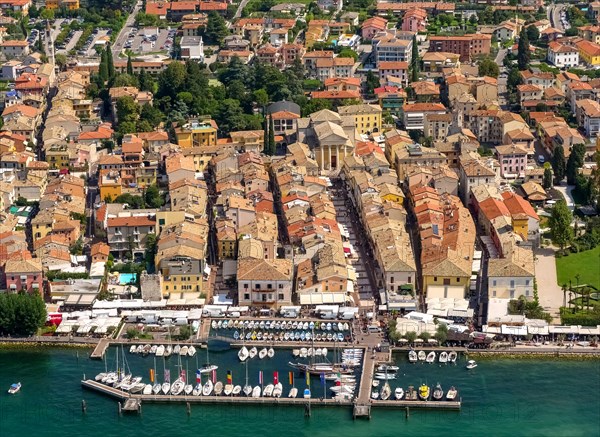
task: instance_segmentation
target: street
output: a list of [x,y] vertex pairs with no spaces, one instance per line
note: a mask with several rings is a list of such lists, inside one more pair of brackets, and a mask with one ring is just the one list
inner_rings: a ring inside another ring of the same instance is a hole
[[120,58],[120,56],[129,33],[134,25],[136,15],[139,13],[143,5],[142,1],[138,1],[135,5],[133,10],[129,15],[123,27],[116,38],[112,49],[113,53],[113,57]]
[[549,5],[547,9],[547,15],[548,19],[551,23],[552,27],[564,32],[565,29],[562,23],[560,18],[560,14],[561,10],[566,9],[564,5]]

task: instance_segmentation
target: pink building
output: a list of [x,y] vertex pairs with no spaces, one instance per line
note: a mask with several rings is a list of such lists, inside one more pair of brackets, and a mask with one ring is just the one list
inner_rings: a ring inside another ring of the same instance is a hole
[[420,32],[426,30],[427,24],[427,12],[422,9],[415,8],[407,11],[404,15],[402,19],[402,30],[405,31],[416,32]]
[[9,259],[5,265],[4,272],[6,288],[10,291],[15,292],[25,290],[30,293],[35,292],[43,293],[42,288],[43,277],[42,272],[42,263],[37,259]]
[[361,28],[361,32],[363,40],[371,40],[377,33],[386,29],[388,21],[386,19],[379,17],[373,17],[364,21]]
[[506,145],[496,146],[496,150],[501,169],[501,175],[503,178],[510,179],[524,177],[527,164],[527,151],[516,145],[512,144]]

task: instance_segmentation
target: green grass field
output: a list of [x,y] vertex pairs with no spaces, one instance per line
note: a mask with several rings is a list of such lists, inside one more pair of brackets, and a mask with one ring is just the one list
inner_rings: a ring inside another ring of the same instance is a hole
[[575,274],[579,274],[579,284],[588,284],[600,288],[600,245],[594,249],[586,251],[560,258],[556,258],[558,285],[568,284],[571,279],[572,285],[575,286],[577,282],[575,278]]

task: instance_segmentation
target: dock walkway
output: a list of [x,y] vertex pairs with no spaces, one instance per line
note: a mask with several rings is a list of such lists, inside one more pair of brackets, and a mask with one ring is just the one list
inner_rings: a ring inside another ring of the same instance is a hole
[[98,343],[95,348],[92,352],[90,356],[91,359],[102,359],[107,349],[110,345],[110,339],[106,338],[102,338]]

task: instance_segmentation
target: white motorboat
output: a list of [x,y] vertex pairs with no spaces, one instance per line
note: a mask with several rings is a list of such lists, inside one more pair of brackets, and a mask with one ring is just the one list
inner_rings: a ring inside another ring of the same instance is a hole
[[20,391],[20,390],[22,386],[20,382],[16,383],[14,383],[9,387],[8,392],[10,394],[15,394]]
[[148,395],[152,394],[153,388],[152,384],[146,384],[143,389],[142,392],[144,395]]
[[308,399],[312,398],[311,397],[311,392],[309,388],[307,388],[309,387],[305,388],[303,394],[303,398]]
[[267,348],[263,348],[259,351],[258,355],[259,359],[264,359],[267,355],[268,351]]
[[161,393],[162,389],[162,387],[160,383],[155,383],[153,387],[152,388],[152,394],[157,395],[158,395]]
[[371,398],[375,400],[379,399],[379,392],[375,391],[374,390],[371,394]]
[[243,392],[246,396],[250,396],[253,392],[253,390],[252,386],[247,384],[243,388]]
[[265,386],[263,390],[263,396],[266,397],[271,397],[274,389],[274,385],[273,384],[269,384]]
[[185,345],[181,347],[179,353],[180,356],[187,356],[188,352],[188,346]]
[[223,326],[223,321],[221,320],[220,319],[217,323],[217,329],[221,329]]
[[422,350],[418,352],[417,356],[419,361],[425,361],[427,355],[424,350],[423,352]]
[[339,400],[348,401],[352,401],[354,397],[354,395],[353,393],[341,392],[335,394],[334,399]]
[[137,352],[137,347],[136,345],[132,345],[129,350],[129,352],[133,354]]
[[434,400],[436,400],[438,401],[442,399],[444,394],[444,393],[440,384],[438,382],[432,394]]
[[299,356],[303,358],[307,357],[308,355],[308,349],[304,347],[300,349],[300,353]]
[[273,358],[275,354],[275,351],[273,347],[270,347],[267,352],[268,359],[269,358]]
[[163,345],[159,345],[156,350],[155,355],[155,356],[160,357],[164,356],[165,352],[165,346]]
[[300,353],[300,350],[298,349],[293,349],[292,353],[294,357],[299,357]]
[[150,354],[155,354],[158,346],[156,345],[152,345],[150,349]]
[[249,352],[245,345],[239,350],[238,354],[238,357],[240,361],[244,362],[249,356]]
[[315,348],[314,352],[314,356],[321,356],[322,354],[322,349],[320,348]]
[[202,389],[202,395],[204,396],[208,396],[212,394],[214,387],[214,386],[211,380],[207,380]]
[[161,387],[163,394],[167,395],[170,393],[171,385],[169,382],[164,382]]
[[232,385],[234,384],[225,384],[223,388],[223,393],[225,396],[229,396],[232,394],[234,386]]
[[382,364],[377,367],[377,372],[392,373],[396,372],[400,369],[399,368],[398,366]]
[[391,394],[391,390],[390,386],[386,381],[380,391],[380,399],[382,400],[388,400]]
[[95,381],[100,381],[107,376],[107,372],[101,372],[95,376]]
[[394,392],[394,396],[396,400],[401,400],[404,396],[404,391],[402,387],[397,387]]
[[292,387],[288,395],[289,398],[296,398],[298,393],[298,389],[294,387]]
[[353,394],[355,390],[356,387],[352,385],[341,385],[337,386],[338,385],[330,387],[330,390],[334,393],[349,393]]
[[248,358],[252,359],[253,358],[257,355],[258,351],[256,347],[253,347],[249,350],[248,354]]
[[185,387],[185,385],[184,381],[180,378],[179,378],[171,385],[171,389],[170,393],[175,396],[181,394]]
[[212,320],[211,324],[211,328],[213,329],[217,329],[217,322],[216,320]]
[[176,345],[174,346],[172,351],[173,355],[179,355],[181,348],[181,346],[180,345]]
[[255,386],[252,391],[251,396],[253,398],[259,398],[261,395],[261,391],[262,391],[260,386]]
[[224,385],[223,384],[221,381],[217,381],[214,386],[214,394],[218,396],[223,392]]
[[414,350],[410,350],[408,354],[409,362],[414,363],[418,361],[418,357],[416,352]]
[[322,356],[326,357],[328,353],[328,349],[325,347],[323,347],[322,350]]
[[380,380],[391,380],[396,379],[396,374],[382,373],[375,373],[374,378]]
[[448,355],[448,362],[450,362],[455,363],[457,359],[457,352],[453,351],[450,351]]
[[199,382],[194,388],[192,392],[192,395],[195,396],[199,396],[202,392],[202,386]]
[[142,383],[137,383],[130,387],[129,392],[132,394],[137,394],[143,392],[146,386],[146,384]]
[[184,387],[184,392],[186,395],[190,395],[193,391],[193,385],[190,384],[186,384]]
[[466,368],[470,370],[475,368],[477,367],[477,363],[473,360],[469,360],[467,363]]
[[196,353],[196,349],[192,344],[188,349],[188,356],[193,357]]
[[440,353],[439,359],[439,363],[446,364],[448,360],[448,353],[445,351],[444,351]]
[[164,357],[169,357],[172,353],[173,349],[171,345],[167,345],[164,352]]
[[217,365],[209,364],[204,364],[199,370],[201,374],[205,374],[210,373],[214,370],[215,370],[219,369]]
[[280,398],[282,395],[283,388],[281,383],[276,383],[273,389],[272,396],[276,398]]
[[436,354],[434,351],[432,351],[428,353],[426,357],[426,362],[431,364],[431,363],[435,362]]
[[376,379],[375,378],[372,382],[372,387],[378,387],[380,385],[380,381]]
[[233,396],[237,396],[241,393],[242,389],[241,385],[236,385],[233,387],[232,394]]
[[138,345],[136,349],[136,353],[139,354],[143,353],[144,347],[143,345]]
[[446,399],[450,401],[452,401],[456,398],[457,394],[457,391],[453,385],[448,391],[446,395]]

